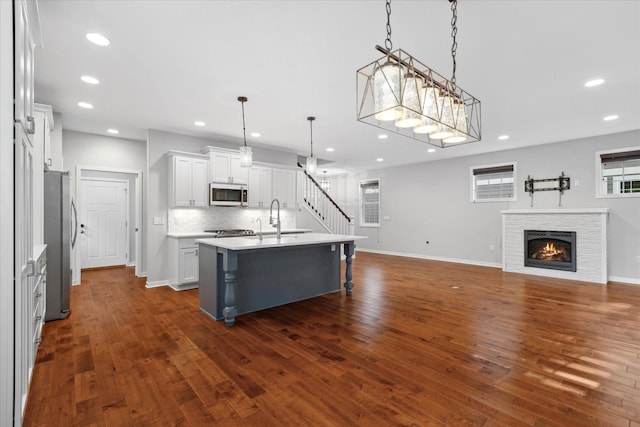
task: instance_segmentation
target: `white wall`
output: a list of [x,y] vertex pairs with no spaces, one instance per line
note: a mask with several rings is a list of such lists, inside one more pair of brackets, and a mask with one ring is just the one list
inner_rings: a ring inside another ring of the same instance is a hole
[[[356,217],[356,234],[370,237],[358,243],[358,247],[428,257],[456,260],[484,265],[501,266],[501,209],[528,208],[530,204],[529,194],[524,192],[524,181],[529,174],[533,179],[554,178],[563,172],[571,178],[571,189],[565,192],[562,198],[562,208],[609,207],[609,280],[640,281],[640,263],[635,262],[636,256],[640,256],[640,198],[626,198],[604,199],[595,197],[595,151],[637,146],[640,140],[640,130],[518,149],[370,171],[354,176],[349,186],[352,192],[351,205],[357,206],[358,180],[380,178],[381,216],[388,216],[390,220],[383,220],[380,228],[360,228]],[[470,167],[495,164],[507,162],[517,162],[517,202],[470,203]],[[534,208],[557,208],[559,192],[555,191],[534,193]]]
[[[147,272],[148,282],[154,284],[160,284],[168,280],[168,243],[166,235],[169,230],[168,183],[168,160],[165,154],[170,150],[197,153],[202,149],[209,146],[234,149],[238,149],[239,145],[195,137],[171,133],[150,129],[147,133],[147,153],[148,179],[146,183],[147,189],[146,193],[148,209],[144,221],[148,226],[147,249]],[[284,165],[295,166],[297,157],[295,154],[266,149],[258,147],[253,147],[253,161]],[[161,217],[165,224],[153,225],[153,217]]]
[[[142,188],[146,179],[146,142],[121,138],[64,130],[62,136],[62,155],[64,159],[64,169],[70,171],[74,183],[78,183],[75,175],[77,166],[87,166],[122,171],[120,170],[142,171]],[[135,260],[142,275],[146,270],[146,229],[144,220],[145,204],[145,191],[142,189],[142,215],[143,219],[140,229],[141,255],[142,260]],[[130,183],[130,195],[135,197],[135,187],[133,178]],[[135,259],[135,251],[130,251],[130,259]],[[135,214],[135,202],[130,205]],[[74,200],[78,200],[78,194],[73,193]],[[136,224],[132,218],[130,224]],[[73,184],[73,188],[80,189]],[[132,231],[135,227],[129,227]],[[132,239],[132,245],[136,239]]]

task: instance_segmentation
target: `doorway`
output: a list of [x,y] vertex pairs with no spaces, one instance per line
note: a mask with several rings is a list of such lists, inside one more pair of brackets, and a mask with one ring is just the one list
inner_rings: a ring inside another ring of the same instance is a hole
[[[81,269],[123,264],[135,268],[136,276],[142,276],[142,244],[143,240],[141,224],[142,214],[142,202],[141,183],[142,171],[125,169],[114,169],[102,167],[78,165],[75,169],[75,178],[72,182],[80,215],[78,219],[79,229],[85,232],[79,235],[79,241],[72,253],[72,282],[75,286],[81,283]],[[121,220],[116,220],[118,205],[126,204],[125,213],[124,245],[121,230],[112,223],[108,225],[107,220],[122,224]],[[117,244],[125,250],[116,255]],[[126,192],[121,186],[126,183]],[[122,192],[127,194],[123,201]]]

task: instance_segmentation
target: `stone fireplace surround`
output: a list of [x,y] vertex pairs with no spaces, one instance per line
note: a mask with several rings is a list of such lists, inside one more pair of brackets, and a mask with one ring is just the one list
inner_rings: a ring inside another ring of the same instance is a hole
[[[502,217],[502,260],[503,271],[606,284],[608,280],[607,271],[607,240],[608,208],[583,208],[581,209],[514,209],[501,211]],[[577,259],[577,272],[544,269],[524,266],[524,233],[525,229],[532,230],[576,231]]]

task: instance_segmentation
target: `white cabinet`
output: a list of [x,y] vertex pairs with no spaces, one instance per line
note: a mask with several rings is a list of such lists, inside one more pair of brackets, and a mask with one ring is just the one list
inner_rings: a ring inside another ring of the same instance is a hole
[[231,152],[210,150],[211,171],[212,181],[217,182],[239,183],[246,184],[248,180],[248,168],[240,167],[240,155]]
[[273,197],[278,199],[282,208],[296,208],[296,175],[294,170],[284,169],[273,169]]
[[51,132],[54,126],[52,107],[48,105],[38,104],[34,104],[34,111],[35,128],[34,137],[34,147],[38,154],[38,157],[46,169],[50,169],[53,165],[51,145]]
[[209,162],[208,157],[196,154],[173,152],[166,153],[169,159],[169,207],[204,207],[208,206],[208,187],[209,181],[208,177],[209,167]]
[[33,282],[32,297],[30,311],[32,318],[31,344],[29,359],[29,377],[31,377],[31,373],[35,363],[38,348],[41,341],[41,334],[44,323],[44,317],[46,310],[46,274],[47,266],[46,249],[43,249],[35,264],[35,278]]
[[248,195],[248,206],[256,208],[268,208],[273,198],[272,185],[273,170],[269,167],[257,166],[252,166],[249,170]]
[[199,273],[199,249],[195,238],[181,238],[171,237],[169,240],[169,272],[170,276],[169,285],[175,290],[183,290],[198,287]]
[[34,133],[34,67],[35,47],[42,44],[39,27],[37,4],[30,1],[21,0],[15,1],[14,12],[14,18],[15,68],[14,73],[15,95],[14,119],[21,124],[28,134]]

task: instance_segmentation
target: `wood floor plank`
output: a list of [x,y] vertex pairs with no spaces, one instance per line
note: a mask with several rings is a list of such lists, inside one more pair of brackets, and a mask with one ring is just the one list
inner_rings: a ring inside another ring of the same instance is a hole
[[199,310],[198,289],[176,292],[168,288],[146,288],[143,280],[134,278],[132,267],[83,272],[83,285],[72,287],[72,309],[69,318],[45,323],[26,411],[24,426],[67,425],[94,426],[297,426],[465,425],[478,426],[640,426],[640,287],[618,283],[602,285],[502,272],[498,269],[365,253],[359,253],[353,264],[355,288],[351,298],[340,292],[238,317],[233,329],[211,319]]

